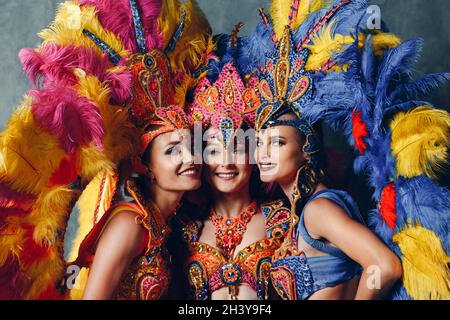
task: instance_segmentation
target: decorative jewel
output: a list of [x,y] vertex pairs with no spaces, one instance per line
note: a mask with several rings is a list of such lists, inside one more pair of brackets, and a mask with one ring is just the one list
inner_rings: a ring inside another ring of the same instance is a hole
[[120,55],[113,49],[107,44],[100,39],[87,29],[83,29],[83,34],[84,34],[90,38],[99,48],[101,50],[106,53],[109,57],[109,60],[113,63],[118,63],[122,59]]
[[225,146],[228,146],[229,143],[233,132],[234,130],[233,120],[230,118],[225,118],[220,120],[220,130],[222,134],[223,140]]
[[201,93],[197,94],[196,99],[197,102],[208,111],[213,111],[214,109],[214,105],[219,96],[219,91],[214,87],[209,87],[205,93]]
[[274,101],[274,97],[272,91],[268,82],[266,81],[268,80],[263,79],[260,83],[260,91],[263,98],[269,102],[273,102]]
[[230,78],[228,78],[225,83],[224,92],[224,100],[225,104],[230,106],[233,105],[234,101],[235,101],[234,94],[233,82],[232,81]]
[[272,265],[271,274],[272,282],[278,294],[285,300],[296,300],[300,298],[304,299],[314,292],[314,280],[309,266],[307,262],[307,258],[302,254],[296,255],[288,256],[275,260]]
[[246,106],[244,113],[254,112],[260,105],[260,99],[257,94],[257,92],[253,89],[249,89],[245,90],[242,96],[245,104]]
[[255,200],[246,209],[241,212],[237,218],[226,218],[217,214],[213,208],[211,214],[211,220],[215,227],[216,241],[216,245],[222,250],[225,257],[231,258],[233,254],[235,249],[241,242],[246,229],[248,223],[251,219],[257,212],[257,205]]
[[132,14],[133,22],[135,30],[136,40],[140,53],[145,54],[147,51],[145,40],[145,35],[140,15],[140,11],[136,2],[136,0],[130,0],[130,5]]
[[221,269],[221,278],[223,282],[227,285],[235,285],[241,282],[242,278],[242,272],[240,268],[234,264],[225,264]]
[[265,106],[262,111],[259,112],[258,117],[256,121],[256,129],[258,132],[267,121],[270,117],[272,113],[273,107],[270,105],[266,106]]
[[223,143],[227,147],[235,132],[245,120],[248,123],[254,123],[256,110],[260,106],[261,102],[257,88],[258,84],[256,77],[250,76],[246,79],[245,83],[234,65],[232,61],[224,66],[217,79],[212,85],[207,78],[201,80],[194,94],[194,102],[191,109],[194,118],[199,119],[198,114],[203,114],[202,121],[204,127],[210,125],[222,133]]
[[288,101],[295,101],[299,99],[306,93],[309,88],[310,84],[310,78],[306,76],[300,76],[297,80],[288,99],[290,100]]

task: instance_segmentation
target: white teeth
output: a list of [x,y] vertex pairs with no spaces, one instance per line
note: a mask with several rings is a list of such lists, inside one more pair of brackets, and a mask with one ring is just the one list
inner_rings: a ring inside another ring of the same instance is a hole
[[179,174],[179,175],[183,176],[188,175],[193,175],[197,173],[197,170],[195,169],[192,169],[185,171]]
[[277,166],[274,164],[260,164],[260,169],[264,170],[268,170],[273,168]]
[[237,173],[217,173],[217,177],[218,176],[222,178],[232,178],[238,175]]

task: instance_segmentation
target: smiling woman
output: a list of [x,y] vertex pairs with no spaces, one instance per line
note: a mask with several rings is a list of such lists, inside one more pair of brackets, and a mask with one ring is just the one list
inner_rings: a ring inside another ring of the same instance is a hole
[[[15,112],[0,140],[2,164],[0,177],[1,209],[14,208],[0,218],[0,283],[8,283],[0,288],[2,298],[44,299],[70,298],[101,299],[160,299],[166,295],[170,283],[171,259],[165,243],[171,231],[168,222],[175,212],[185,192],[200,187],[200,167],[195,164],[189,141],[191,126],[184,109],[187,94],[204,75],[203,68],[212,49],[210,26],[195,1],[160,0],[80,0],[63,2],[59,7],[54,22],[39,34],[44,41],[36,50],[24,49],[19,53],[25,73],[35,87],[24,100],[23,106]],[[63,256],[63,236],[66,231],[66,221],[76,201],[80,212],[74,241],[66,263]],[[68,263],[76,270],[83,266],[75,287],[63,280]],[[130,171],[119,171],[120,164],[132,163]],[[122,187],[127,197],[120,200]]]
[[[253,157],[254,136],[242,135],[243,131],[252,127],[254,123],[255,110],[259,105],[259,97],[256,78],[250,74],[246,76],[240,71],[243,66],[238,64],[238,53],[243,40],[237,37],[239,23],[230,35],[219,35],[214,38],[219,49],[215,52],[219,59],[209,61],[210,77],[201,81],[194,92],[194,100],[189,110],[194,121],[201,121],[205,130],[204,138],[206,142],[204,154],[205,165],[203,177],[204,185],[209,192],[200,194],[206,203],[195,216],[176,217],[182,221],[183,238],[188,244],[189,255],[186,262],[186,271],[195,299],[232,300],[240,300],[269,299],[269,272],[272,254],[281,243],[286,227],[281,220],[272,219],[275,214],[283,212],[289,217],[288,211],[279,201],[276,206],[265,205],[260,200],[268,198],[261,187]],[[278,229],[278,233],[272,233],[272,229]]]

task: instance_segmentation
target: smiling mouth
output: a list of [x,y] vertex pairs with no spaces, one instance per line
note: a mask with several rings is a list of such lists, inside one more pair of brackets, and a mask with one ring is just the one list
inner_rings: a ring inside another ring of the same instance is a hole
[[278,165],[271,163],[259,163],[259,168],[261,172],[269,171],[275,168]]
[[215,175],[221,179],[226,180],[231,180],[238,176],[239,173],[235,172],[228,172],[226,173],[215,173]]
[[178,173],[179,176],[197,176],[199,172],[199,169],[196,167],[190,167]]

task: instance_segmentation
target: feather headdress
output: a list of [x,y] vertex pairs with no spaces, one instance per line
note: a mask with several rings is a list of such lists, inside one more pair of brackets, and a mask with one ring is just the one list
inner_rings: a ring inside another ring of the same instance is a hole
[[0,211],[0,274],[13,280],[10,286],[0,288],[1,296],[29,299],[58,297],[56,282],[65,274],[62,248],[67,219],[75,203],[83,192],[79,222],[83,224],[74,242],[73,251],[77,252],[77,245],[110,205],[117,181],[116,169],[119,161],[138,156],[156,134],[145,129],[154,120],[169,130],[186,126],[183,111],[186,92],[194,87],[204,74],[201,70],[208,60],[209,53],[213,50],[210,26],[195,1],[161,0],[80,0],[66,2],[60,5],[54,22],[38,34],[44,40],[37,49],[24,49],[19,53],[25,74],[35,87],[26,96],[22,105],[14,114],[0,137]]
[[[294,112],[304,123],[297,122],[298,129],[306,128],[305,136],[313,123],[321,119],[334,129],[342,130],[359,155],[355,160],[355,171],[366,171],[373,191],[373,198],[378,204],[369,218],[373,230],[402,259],[404,279],[394,288],[389,297],[395,299],[449,299],[450,275],[448,268],[450,249],[449,231],[450,207],[449,191],[439,186],[434,180],[448,161],[449,133],[449,115],[419,98],[450,78],[449,74],[431,74],[416,80],[412,79],[412,65],[419,59],[422,42],[418,40],[401,42],[393,34],[361,29],[360,22],[365,20],[366,2],[356,0],[328,1],[312,0],[303,2],[294,1],[290,10],[285,1],[273,1],[271,11],[272,20],[263,14],[264,21],[255,31],[249,42],[249,53],[262,70],[261,84],[262,104],[258,111],[257,128],[274,121],[283,113]],[[276,47],[270,49],[271,38]]]

